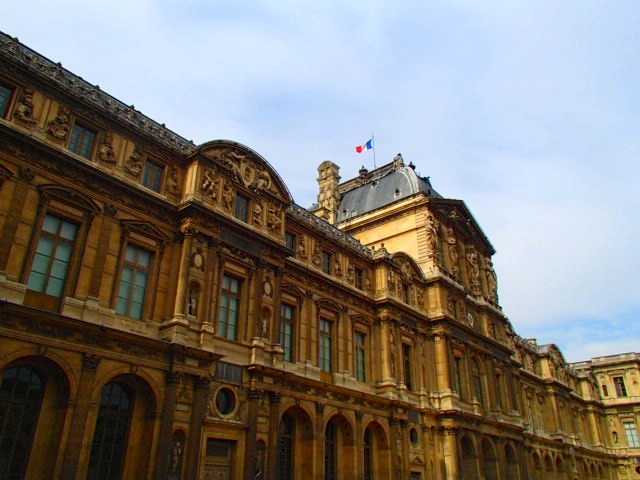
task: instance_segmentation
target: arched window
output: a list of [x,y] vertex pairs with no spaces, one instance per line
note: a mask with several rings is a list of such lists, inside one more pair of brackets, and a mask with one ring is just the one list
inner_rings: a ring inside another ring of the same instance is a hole
[[134,395],[130,388],[120,382],[112,382],[105,385],[102,392],[99,411],[91,451],[87,478],[93,480],[116,480],[121,479],[127,448],[129,429],[133,408]]
[[5,370],[0,387],[0,478],[7,480],[22,479],[26,469],[33,441],[34,433],[41,407],[46,378],[40,375],[32,368],[25,366],[18,366]]
[[372,451],[373,435],[370,429],[366,429],[364,435],[363,443],[364,455],[364,480],[373,480],[373,462]]
[[277,480],[288,480],[292,478],[293,468],[293,453],[295,430],[295,420],[290,414],[286,413],[281,418],[279,429],[278,450],[277,467]]
[[329,422],[325,428],[324,451],[324,480],[333,480],[337,479],[337,428],[333,422]]

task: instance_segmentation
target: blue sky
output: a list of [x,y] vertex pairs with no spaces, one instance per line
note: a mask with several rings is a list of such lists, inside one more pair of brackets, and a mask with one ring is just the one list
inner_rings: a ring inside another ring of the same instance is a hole
[[355,176],[361,165],[373,169],[373,153],[356,154],[354,148],[375,134],[377,166],[389,162],[398,151],[446,197],[464,199],[495,247],[501,304],[520,336],[537,338],[539,343],[556,343],[570,362],[598,356],[640,350],[640,251],[637,240],[640,235],[640,95],[640,43],[637,38],[640,4],[636,0],[526,1],[457,0],[437,1],[180,1],[22,1],[2,11],[0,29],[101,88],[197,144],[220,137],[241,142],[264,156],[284,178],[297,203],[307,207],[317,199],[317,166],[326,159],[340,164],[343,180]]

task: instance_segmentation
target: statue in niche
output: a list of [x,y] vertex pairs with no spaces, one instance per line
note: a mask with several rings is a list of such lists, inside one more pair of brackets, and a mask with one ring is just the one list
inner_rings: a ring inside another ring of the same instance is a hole
[[355,270],[353,265],[351,264],[349,264],[347,268],[347,279],[349,283],[354,283],[355,277]]
[[99,161],[109,164],[114,164],[116,161],[115,152],[113,144],[113,133],[107,131],[102,138],[101,142],[98,148],[97,156]]
[[180,469],[182,461],[182,457],[184,449],[183,446],[183,441],[179,439],[174,439],[172,442],[170,457],[168,478],[173,480],[177,480],[180,476]]
[[173,195],[178,195],[180,192],[178,182],[178,172],[176,166],[171,166],[169,170],[169,175],[167,179],[167,192]]
[[223,187],[222,200],[222,204],[225,209],[232,212],[234,194],[233,190],[231,186],[228,182],[225,182]]
[[342,276],[342,266],[340,260],[339,255],[335,255],[334,270],[334,274],[337,276]]
[[140,177],[142,170],[142,152],[140,148],[136,145],[133,152],[124,163],[123,167],[124,167],[125,172],[131,175],[136,178]]
[[467,249],[466,254],[466,258],[468,263],[469,269],[469,280],[471,288],[474,293],[479,292],[479,268],[478,257],[477,253],[473,247]]
[[55,139],[60,140],[65,140],[68,136],[70,129],[70,125],[71,113],[69,107],[64,106],[59,109],[55,118],[47,123],[47,128],[46,132]]
[[396,287],[395,276],[393,271],[392,270],[388,270],[387,276],[387,280],[388,290],[391,292],[395,293]]
[[446,229],[446,240],[448,245],[448,249],[450,264],[450,269],[453,276],[457,279],[459,275],[459,265],[458,267],[459,256],[457,246],[457,241],[454,230],[451,226]]
[[34,111],[33,97],[35,93],[33,89],[26,87],[22,92],[14,112],[14,117],[16,120],[26,124],[31,125],[35,124],[36,120],[33,115]]
[[321,252],[320,245],[316,242],[314,249],[312,257],[312,261],[315,265],[320,266],[321,262]]
[[187,314],[194,317],[197,315],[197,311],[199,292],[199,288],[197,284],[192,284],[189,291],[187,303]]
[[365,275],[365,289],[366,291],[370,291],[371,287],[371,278],[368,272]]
[[270,311],[266,308],[265,308],[262,313],[261,322],[261,338],[268,338],[269,320],[270,315]]
[[217,200],[218,180],[216,176],[216,172],[210,168],[204,168],[201,183],[201,189],[202,193],[213,200]]
[[497,276],[493,267],[491,260],[487,259],[485,268],[486,272],[486,276],[488,292],[490,301],[496,303],[498,302],[497,285]]
[[432,215],[427,216],[426,230],[427,252],[427,257],[435,263],[436,265],[439,264],[438,247],[438,227],[437,223],[435,219]]

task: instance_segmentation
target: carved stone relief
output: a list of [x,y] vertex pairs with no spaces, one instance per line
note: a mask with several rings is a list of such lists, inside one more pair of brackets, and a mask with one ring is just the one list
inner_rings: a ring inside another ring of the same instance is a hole
[[20,95],[13,115],[16,121],[29,125],[33,125],[37,122],[34,116],[34,108],[33,97],[35,92],[31,87],[27,87],[22,90]]
[[139,179],[142,171],[142,149],[136,145],[133,152],[125,161],[123,167],[126,173],[132,176],[137,179]]
[[65,141],[67,138],[70,130],[71,114],[70,109],[63,105],[58,111],[55,118],[47,123],[46,132],[55,139],[61,141]]
[[105,134],[103,135],[100,143],[98,149],[97,157],[100,162],[105,163],[111,165],[115,164],[116,160],[115,150],[113,145],[114,141],[113,134],[112,132],[105,132]]

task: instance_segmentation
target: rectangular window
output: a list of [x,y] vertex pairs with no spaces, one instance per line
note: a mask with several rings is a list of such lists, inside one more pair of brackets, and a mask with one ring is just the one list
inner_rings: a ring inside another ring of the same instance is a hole
[[249,208],[249,202],[250,202],[248,198],[241,195],[236,195],[235,202],[234,213],[234,217],[244,222],[248,222]]
[[328,252],[324,251],[322,253],[321,261],[321,265],[322,271],[326,274],[331,275],[332,273],[332,254]]
[[238,331],[241,281],[238,279],[225,274],[223,277],[221,295],[219,309],[218,334],[223,337],[228,339],[237,340]]
[[142,317],[145,296],[151,267],[152,253],[146,250],[131,245],[127,245],[124,262],[122,270],[116,308],[116,313],[134,318],[141,319]]
[[295,251],[297,242],[296,241],[296,235],[289,232],[285,232],[285,243],[287,247],[288,248]]
[[91,158],[91,156],[96,135],[95,132],[77,123],[73,127],[69,144],[69,150],[87,159]]
[[501,409],[504,409],[505,405],[504,404],[503,381],[502,376],[498,372],[495,376],[496,386],[496,392],[498,404]]
[[364,290],[364,270],[360,268],[355,268],[355,287],[360,290]]
[[294,360],[293,353],[294,343],[294,314],[295,310],[293,306],[282,304],[281,307],[280,330],[280,343],[284,352],[283,357],[284,361],[291,362]]
[[13,90],[0,84],[0,118],[4,118],[7,112],[13,92]]
[[464,398],[464,394],[462,384],[462,374],[461,376],[462,369],[461,364],[462,366],[462,358],[458,356],[454,356],[454,386],[460,398]]
[[626,397],[627,393],[624,380],[623,377],[613,377],[614,387],[615,385],[616,395],[619,397]]
[[355,376],[357,380],[362,382],[366,382],[366,334],[362,332],[355,332],[354,336],[355,362]]
[[640,440],[635,422],[624,422],[623,424],[628,443],[629,447],[640,447]]
[[152,161],[146,160],[144,168],[142,178],[142,185],[156,192],[160,192],[164,168],[163,166]]
[[324,319],[320,319],[319,352],[319,365],[321,370],[327,372],[332,372],[332,322]]
[[40,237],[36,249],[27,284],[28,289],[46,294],[55,297],[63,296],[65,281],[73,250],[74,242],[77,230],[77,225],[47,213],[43,223]]
[[403,362],[404,382],[408,390],[412,390],[413,387],[412,382],[411,356],[411,346],[407,344],[403,344],[402,346]]

